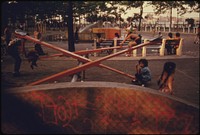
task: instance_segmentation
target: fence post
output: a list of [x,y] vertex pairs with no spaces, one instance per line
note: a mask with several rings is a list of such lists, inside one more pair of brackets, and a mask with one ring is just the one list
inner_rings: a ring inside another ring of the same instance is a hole
[[182,50],[183,42],[183,38],[181,38],[180,41],[179,46],[176,50],[176,55],[181,56],[182,54]]
[[[117,39],[115,37],[114,42],[114,47],[118,46],[117,45]],[[116,47],[113,52],[116,53],[117,51]]]
[[[79,73],[75,73],[72,78],[71,82],[77,82],[78,79],[81,73],[82,72],[77,72]],[[78,60],[78,64],[79,66],[82,65],[82,62]]]
[[[83,70],[82,73],[81,78],[81,82],[85,81],[85,70]],[[89,54],[87,54],[83,56],[86,58],[89,59]],[[85,49],[88,50],[88,48]],[[82,64],[83,64],[83,63],[82,62]]]
[[[143,46],[142,49],[142,57],[146,57],[146,46]],[[145,43],[149,40],[146,39],[144,39],[144,43]]]
[[131,52],[133,52],[133,56],[136,57],[137,55],[137,49],[135,49]]
[[[81,81],[82,83],[85,79],[85,70],[82,71],[77,73],[73,75],[71,82],[76,82],[81,75]],[[82,56],[86,58],[89,59],[89,54],[85,54],[85,55]],[[84,63],[78,60],[78,66],[82,65]],[[85,49],[88,50],[88,48]]]
[[160,50],[160,56],[164,56],[165,49],[166,39],[164,39],[163,38],[162,43]]
[[[97,41],[95,37],[94,42],[94,49],[97,49],[97,42],[96,44]],[[98,56],[97,55],[96,51],[95,53],[94,51],[94,57]]]
[[196,27],[193,27],[193,32],[195,35],[196,31]]

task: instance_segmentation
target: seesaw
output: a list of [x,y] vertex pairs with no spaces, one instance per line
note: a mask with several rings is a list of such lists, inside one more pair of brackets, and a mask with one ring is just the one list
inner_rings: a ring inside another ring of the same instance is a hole
[[[85,63],[86,62],[88,62],[93,61],[89,59],[79,55],[78,54],[88,54],[88,53],[100,51],[105,50],[107,49],[108,51],[108,48],[100,49],[90,50],[82,51],[78,51],[77,54],[72,52],[66,50],[56,46],[39,40],[34,38],[27,35],[26,36],[26,32],[20,30],[16,30],[15,33],[15,35],[19,38],[21,38],[29,40],[33,42],[38,43],[49,48],[51,48],[60,52],[62,52],[62,54],[56,54],[51,57],[55,57],[60,56],[66,55],[64,56],[69,56],[78,60]],[[132,79],[134,79],[134,76],[128,74],[118,70],[102,64],[98,64],[100,65],[96,65],[102,68],[104,68],[118,73],[126,76]],[[111,47],[114,48],[120,48],[118,47]]]
[[[119,46],[115,47],[109,47],[96,49],[84,50],[82,50],[74,52],[75,54],[82,55],[86,55],[91,53],[104,51],[107,50],[115,49],[128,48],[126,47],[122,47]],[[41,56],[39,57],[43,59],[44,58],[56,57],[59,57],[66,56],[62,53],[57,53],[59,54],[55,54],[48,56]]]
[[[2,115],[4,119],[3,124],[6,123],[8,131],[3,125],[1,130],[5,133],[16,133],[16,129],[20,130],[19,133],[53,133],[57,134],[61,133],[76,134],[199,134],[199,107],[190,103],[177,98],[176,97],[163,94],[148,88],[119,83],[103,82],[77,82],[73,83],[65,82],[64,83],[48,84],[49,85],[43,84],[35,86],[30,86],[11,88],[6,91],[7,93],[3,95],[2,103],[3,107]],[[102,61],[111,57],[114,57],[114,53],[100,59],[83,64],[81,69],[77,68],[78,71],[91,66],[97,65]],[[145,44],[140,44],[139,46],[130,48],[133,49],[147,45]],[[129,50],[126,49],[117,53],[120,54]],[[65,70],[65,74],[70,74],[69,70]],[[42,82],[35,82],[35,84],[43,83]],[[70,72],[76,72],[71,69]],[[56,74],[55,78],[60,76]],[[13,116],[13,111],[16,114]]]
[[39,40],[34,38],[27,35],[25,34],[27,33],[20,30],[16,30],[15,33],[18,38],[21,38],[29,40],[42,45],[53,49],[63,53],[64,55],[69,56],[78,60],[84,63],[86,63],[77,67],[75,67],[71,69],[66,70],[50,76],[37,81],[29,84],[30,85],[35,85],[43,83],[49,81],[54,80],[61,77],[68,75],[71,75],[84,70],[93,66],[99,66],[110,70],[126,76],[131,78],[134,79],[134,76],[128,74],[118,70],[102,64],[99,64],[103,61],[108,59],[122,54],[129,51],[140,48],[147,45],[151,42],[158,39],[159,37],[153,39],[145,43],[139,44],[141,45],[134,46],[130,48],[125,49],[116,53],[112,54],[109,55],[93,61],[91,60],[74,53],[61,48]]

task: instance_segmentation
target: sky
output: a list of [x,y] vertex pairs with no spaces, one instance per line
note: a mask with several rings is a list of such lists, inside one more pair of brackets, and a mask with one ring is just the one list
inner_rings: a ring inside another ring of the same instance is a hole
[[[181,16],[181,17],[188,18],[199,18],[200,17],[200,13],[194,12],[192,13],[187,13]],[[123,18],[132,17],[133,15],[133,13],[139,13],[140,11],[141,10],[137,9],[133,8],[135,9],[127,10],[128,13],[124,15],[123,14]],[[149,7],[144,6],[144,12],[143,10],[144,14],[143,15],[147,14],[149,12],[153,12],[153,8],[151,6],[147,6]],[[172,13],[174,14],[171,16],[176,17],[177,17],[177,13],[176,9],[173,9]],[[167,14],[161,14],[161,16],[169,16],[169,14],[165,13]]]

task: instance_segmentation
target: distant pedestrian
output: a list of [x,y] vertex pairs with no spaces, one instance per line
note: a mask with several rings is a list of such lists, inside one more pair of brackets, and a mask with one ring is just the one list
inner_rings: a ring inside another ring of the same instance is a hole
[[151,81],[151,72],[148,66],[148,61],[145,59],[140,59],[138,62],[137,66],[136,64],[136,70],[135,79],[131,81],[133,82],[133,83],[137,85],[146,86],[149,81]]
[[96,44],[97,48],[100,48],[100,43],[103,42],[104,39],[102,38],[100,33],[97,33],[96,36],[97,36],[96,40]]
[[173,95],[174,91],[173,93],[173,85],[175,72],[176,66],[177,65],[173,62],[166,62],[164,65],[162,73],[158,80],[159,91],[172,95]]
[[[117,40],[117,42],[118,42],[118,40],[120,40],[121,39],[120,35],[117,32],[114,34],[113,42],[112,45],[110,47],[113,47],[114,45],[115,40]],[[118,43],[117,43],[118,44]]]
[[199,39],[200,41],[200,32],[198,33],[197,34],[195,38],[194,43],[194,44],[199,45],[200,44]]
[[198,44],[200,44],[199,39],[200,41],[200,23],[197,30],[197,33],[194,40],[194,44],[200,45]]
[[75,34],[75,43],[78,43],[79,41],[79,37],[78,33],[79,29],[80,28],[76,27]]
[[157,36],[162,38],[163,36],[161,32],[160,32],[157,34],[159,35]]

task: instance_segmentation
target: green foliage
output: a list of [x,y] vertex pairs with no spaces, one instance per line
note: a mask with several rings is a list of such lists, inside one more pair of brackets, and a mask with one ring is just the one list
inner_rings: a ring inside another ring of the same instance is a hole
[[[159,14],[164,13],[170,9],[173,8],[177,8],[180,16],[188,12],[200,12],[200,5],[198,1],[73,1],[73,15],[78,17],[83,16],[90,22],[92,22],[100,20],[110,20],[114,21],[118,20],[122,20],[121,15],[122,14],[126,13],[126,10],[132,8],[140,8],[140,16],[142,16],[143,12],[143,8],[144,2],[145,2],[149,3],[147,4],[154,7],[155,13]],[[23,20],[26,18],[33,18],[37,15],[37,19],[39,20],[43,20],[50,17],[55,16],[58,14],[65,18],[67,15],[68,6],[68,2],[66,1],[20,1],[9,3],[7,3],[11,1],[5,1],[1,3],[2,15],[2,23],[5,24],[8,22],[8,18],[11,18],[11,22],[14,23],[18,20]],[[142,17],[133,17],[137,20]]]
[[177,9],[179,14],[182,15],[188,12],[199,12],[200,10],[200,5],[198,1],[152,1],[147,3],[150,5],[152,5],[156,14],[161,14],[165,13],[172,8],[176,8]]

